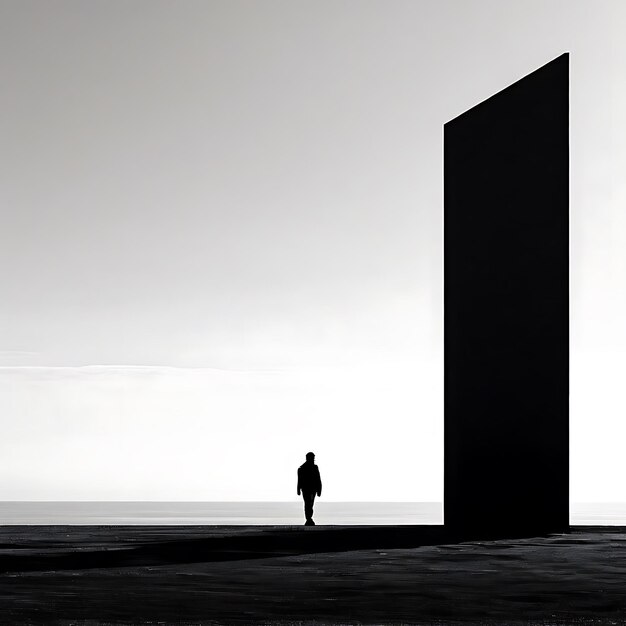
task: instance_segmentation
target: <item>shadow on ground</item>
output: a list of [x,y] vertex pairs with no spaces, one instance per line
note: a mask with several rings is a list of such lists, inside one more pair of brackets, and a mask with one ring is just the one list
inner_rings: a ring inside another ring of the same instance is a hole
[[1,528],[0,623],[117,623],[136,624],[154,622],[194,624],[526,624],[626,624],[626,529],[579,528],[568,534],[536,538],[446,543],[442,527],[423,527],[422,547],[401,545],[410,538],[411,528],[385,529],[386,536],[366,528],[234,528],[170,527],[166,528],[74,527],[7,527]]

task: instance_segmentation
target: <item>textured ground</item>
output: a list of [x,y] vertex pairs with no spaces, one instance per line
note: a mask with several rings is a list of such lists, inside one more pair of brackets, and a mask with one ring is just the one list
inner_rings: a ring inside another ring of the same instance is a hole
[[[626,624],[626,530],[587,529],[547,538],[453,544],[406,549],[377,549],[250,558],[243,552],[229,557],[235,560],[157,565],[130,565],[95,568],[19,571],[13,558],[0,576],[0,624],[36,623],[299,624]],[[216,535],[216,530],[172,528],[165,530],[74,529],[66,533],[48,529],[3,527],[0,531],[1,556],[18,556],[26,562],[39,555],[99,551],[124,551],[146,542],[156,545],[180,536],[195,539]]]

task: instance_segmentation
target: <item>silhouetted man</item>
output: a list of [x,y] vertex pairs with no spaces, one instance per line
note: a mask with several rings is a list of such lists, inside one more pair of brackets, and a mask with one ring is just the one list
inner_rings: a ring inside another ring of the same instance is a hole
[[303,494],[304,501],[304,505],[306,521],[304,525],[315,525],[313,518],[313,505],[316,494],[321,497],[322,486],[319,469],[314,463],[315,456],[313,452],[306,453],[306,462],[298,468],[298,474],[297,495]]

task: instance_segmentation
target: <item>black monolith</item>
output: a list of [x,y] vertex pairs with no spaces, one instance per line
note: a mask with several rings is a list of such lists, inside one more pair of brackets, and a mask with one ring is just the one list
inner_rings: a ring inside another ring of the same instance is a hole
[[569,54],[559,57],[444,125],[444,194],[445,462],[444,523],[448,529],[474,536],[541,533],[566,530],[569,523],[569,375],[568,320],[569,216]]

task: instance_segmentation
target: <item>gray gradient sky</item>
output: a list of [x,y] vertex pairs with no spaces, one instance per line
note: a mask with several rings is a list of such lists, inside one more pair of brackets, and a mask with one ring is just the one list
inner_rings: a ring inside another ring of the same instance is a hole
[[[621,1],[385,0],[315,1],[0,0],[0,366],[0,499],[290,499],[296,465],[311,447],[328,476],[329,500],[440,500],[442,492],[442,123],[567,50],[571,53],[572,500],[626,500],[623,387],[626,320],[626,5]],[[374,464],[366,486],[355,487],[351,475],[362,454]]]

